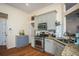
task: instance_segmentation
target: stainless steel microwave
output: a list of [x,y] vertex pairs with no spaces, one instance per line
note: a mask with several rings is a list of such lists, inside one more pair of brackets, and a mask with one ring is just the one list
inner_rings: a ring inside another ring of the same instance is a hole
[[38,26],[38,30],[47,30],[47,23],[39,23]]

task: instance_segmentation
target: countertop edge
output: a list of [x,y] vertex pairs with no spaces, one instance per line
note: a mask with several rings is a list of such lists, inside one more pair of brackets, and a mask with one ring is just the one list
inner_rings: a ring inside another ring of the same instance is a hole
[[47,38],[45,39],[53,40],[59,43],[64,45],[64,46],[68,44],[66,43],[65,43],[57,39],[52,37],[52,38],[45,37]]

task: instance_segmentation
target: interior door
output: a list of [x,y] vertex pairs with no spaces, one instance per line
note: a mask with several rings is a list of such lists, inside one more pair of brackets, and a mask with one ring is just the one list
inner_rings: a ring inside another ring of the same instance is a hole
[[0,18],[0,45],[6,45],[6,19],[2,18]]

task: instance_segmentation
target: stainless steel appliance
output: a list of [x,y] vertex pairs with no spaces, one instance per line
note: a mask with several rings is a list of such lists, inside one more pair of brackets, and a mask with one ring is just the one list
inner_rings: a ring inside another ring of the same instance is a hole
[[39,23],[38,26],[38,30],[47,30],[47,23]]
[[44,52],[44,39],[40,37],[36,37],[35,40],[35,48],[39,50],[40,51]]
[[35,48],[36,48],[40,51],[44,52],[45,50],[45,38],[46,36],[44,32],[43,32],[38,36],[39,35],[35,36]]

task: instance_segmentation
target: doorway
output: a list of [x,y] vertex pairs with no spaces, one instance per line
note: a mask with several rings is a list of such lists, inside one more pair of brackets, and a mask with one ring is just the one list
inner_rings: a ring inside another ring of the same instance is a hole
[[5,18],[1,18],[0,16],[0,49],[7,49],[7,44],[6,43],[7,37],[6,32],[7,24],[7,20]]
[[0,54],[1,56],[3,52],[6,51],[7,47],[7,33],[6,35],[7,29],[7,24],[8,14],[7,14],[0,12]]

